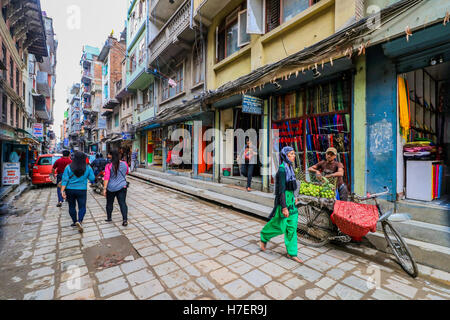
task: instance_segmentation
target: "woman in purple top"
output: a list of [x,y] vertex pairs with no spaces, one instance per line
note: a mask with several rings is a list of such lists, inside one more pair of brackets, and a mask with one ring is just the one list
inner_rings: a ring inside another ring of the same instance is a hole
[[127,186],[126,176],[129,171],[127,163],[120,160],[118,151],[114,150],[108,154],[108,158],[112,161],[105,167],[104,184],[104,189],[103,194],[107,200],[106,208],[107,214],[107,218],[105,221],[109,222],[112,221],[112,215],[114,200],[117,197],[123,219],[123,226],[128,226],[127,217],[128,209],[126,204]]

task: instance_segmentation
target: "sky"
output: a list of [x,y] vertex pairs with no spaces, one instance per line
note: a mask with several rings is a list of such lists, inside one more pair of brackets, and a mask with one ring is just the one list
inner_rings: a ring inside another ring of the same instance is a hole
[[79,63],[81,58],[83,45],[88,45],[97,47],[101,50],[109,34],[114,30],[114,37],[119,38],[124,28],[129,0],[41,0],[41,9],[47,13],[47,16],[53,19],[53,25],[55,36],[58,41],[56,74],[54,120],[53,130],[58,138],[61,134],[60,125],[62,125],[64,117],[64,112],[67,108],[67,89],[74,83],[80,82],[81,76],[81,67]]

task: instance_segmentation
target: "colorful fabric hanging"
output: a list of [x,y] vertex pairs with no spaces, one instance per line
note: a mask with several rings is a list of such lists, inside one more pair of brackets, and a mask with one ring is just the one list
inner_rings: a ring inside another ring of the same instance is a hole
[[401,133],[402,137],[407,141],[409,133],[410,127],[409,103],[407,88],[404,77],[398,77],[398,91],[399,111],[400,121]]

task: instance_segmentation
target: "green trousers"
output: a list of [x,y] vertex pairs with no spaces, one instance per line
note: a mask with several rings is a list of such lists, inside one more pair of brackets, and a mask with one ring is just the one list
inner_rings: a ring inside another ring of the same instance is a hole
[[291,202],[295,202],[292,192],[286,190],[286,203],[288,208],[290,208],[289,217],[287,218],[283,217],[281,205],[277,207],[276,212],[273,218],[265,225],[260,234],[262,243],[267,243],[274,237],[284,234],[285,244],[287,251],[288,255],[296,258],[298,250],[297,236],[298,216],[298,212],[292,204]]

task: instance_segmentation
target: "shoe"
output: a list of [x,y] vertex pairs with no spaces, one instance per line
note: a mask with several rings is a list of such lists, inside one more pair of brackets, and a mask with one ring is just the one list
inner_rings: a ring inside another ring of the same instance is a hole
[[112,219],[105,219],[107,220],[103,220],[106,222],[112,222]]
[[56,206],[57,207],[62,207],[62,202],[58,202]]
[[71,227],[75,227],[76,225],[76,223],[72,223],[71,226]]
[[123,220],[122,226],[127,226],[128,224],[129,223],[125,220],[124,222]]
[[77,222],[75,223],[77,227],[79,232],[82,233],[84,232],[82,231],[84,231],[82,226],[80,222]]
[[251,192],[253,190],[250,188],[246,188],[247,192]]

